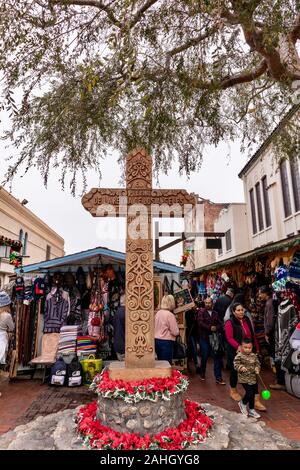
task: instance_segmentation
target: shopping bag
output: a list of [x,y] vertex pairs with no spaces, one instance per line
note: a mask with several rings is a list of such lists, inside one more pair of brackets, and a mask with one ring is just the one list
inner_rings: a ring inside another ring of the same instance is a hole
[[83,374],[83,383],[86,385],[90,385],[93,381],[96,374],[100,373],[102,369],[102,359],[96,359],[94,355],[89,355],[87,359],[82,359],[80,362],[82,366]]
[[187,348],[185,344],[182,341],[180,336],[178,336],[174,344],[173,353],[173,359],[176,360],[183,359],[187,357]]

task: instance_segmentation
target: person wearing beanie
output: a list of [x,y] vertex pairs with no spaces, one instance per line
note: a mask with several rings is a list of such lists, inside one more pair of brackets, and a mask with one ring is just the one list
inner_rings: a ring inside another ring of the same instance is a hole
[[11,300],[8,294],[4,291],[0,291],[0,364],[6,364],[6,358],[8,347],[8,339],[9,341],[8,333],[14,332],[14,323],[10,312],[10,308]]
[[228,288],[225,294],[225,295],[220,296],[216,301],[214,306],[214,310],[218,313],[220,321],[224,322],[224,317],[227,309],[232,302],[235,293],[234,289],[230,288]]

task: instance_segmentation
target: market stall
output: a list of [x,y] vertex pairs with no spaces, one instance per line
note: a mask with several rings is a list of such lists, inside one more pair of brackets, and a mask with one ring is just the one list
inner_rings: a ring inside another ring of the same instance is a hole
[[[6,288],[13,301],[12,307],[14,319],[16,325],[15,334],[11,342],[6,367],[10,372],[10,377],[14,377],[22,371],[34,371],[31,361],[41,354],[42,340],[45,335],[59,335],[58,342],[58,353],[70,360],[74,355],[85,356],[94,353],[103,360],[115,358],[113,343],[114,334],[113,319],[119,304],[121,294],[125,288],[125,253],[99,247],[93,249],[16,269],[16,277]],[[160,303],[162,292],[162,280],[166,274],[177,281],[182,269],[172,264],[161,262],[154,262],[155,285],[154,294],[154,302],[157,307]]]
[[250,313],[254,323],[256,335],[259,341],[262,354],[267,356],[268,350],[265,340],[264,327],[264,305],[261,301],[258,295],[259,286],[272,286],[274,293],[287,289],[291,289],[300,300],[300,263],[298,262],[300,249],[300,237],[296,236],[276,243],[270,244],[255,250],[197,269],[192,273],[190,281],[193,287],[193,291],[202,296],[211,296],[215,301],[221,294],[225,293],[228,287],[233,287],[236,292],[243,292],[245,302],[245,306]]

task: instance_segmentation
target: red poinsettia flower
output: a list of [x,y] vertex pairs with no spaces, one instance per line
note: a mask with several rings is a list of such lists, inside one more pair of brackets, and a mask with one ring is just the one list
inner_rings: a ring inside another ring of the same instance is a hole
[[88,438],[90,448],[101,449],[107,448],[114,449],[132,450],[139,449],[149,449],[151,445],[157,445],[160,449],[171,450],[178,450],[184,448],[188,445],[203,442],[213,423],[212,419],[207,416],[199,404],[185,399],[186,419],[176,428],[170,428],[152,437],[146,433],[145,437],[135,433],[121,433],[101,424],[101,422],[96,418],[97,408],[97,403],[96,401],[81,408],[78,414],[78,430],[79,434]]

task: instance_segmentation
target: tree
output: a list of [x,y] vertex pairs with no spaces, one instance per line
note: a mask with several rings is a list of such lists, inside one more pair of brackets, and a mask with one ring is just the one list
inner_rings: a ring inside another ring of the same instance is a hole
[[[46,182],[51,167],[61,167],[63,183],[66,172],[73,171],[71,186],[74,191],[78,170],[84,174],[88,168],[99,168],[101,160],[110,148],[116,149],[123,155],[134,147],[143,145],[155,158],[155,168],[167,171],[176,153],[182,170],[188,174],[200,167],[205,146],[218,143],[225,139],[241,138],[242,149],[252,148],[263,141],[292,103],[294,89],[300,79],[300,60],[297,47],[300,36],[300,7],[297,0],[47,0],[5,0],[0,7],[0,65],[3,75],[3,92],[2,109],[10,109],[12,127],[4,134],[18,149],[18,157],[10,166],[7,176],[10,180],[23,164],[27,169],[38,166]],[[292,134],[299,140],[298,118],[294,120],[279,148],[284,149]],[[22,90],[22,101],[16,106],[13,96],[15,90]]]

